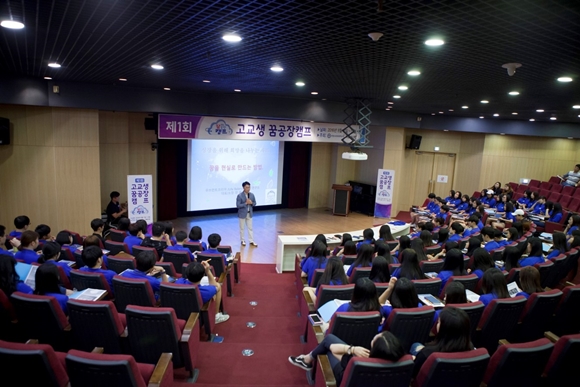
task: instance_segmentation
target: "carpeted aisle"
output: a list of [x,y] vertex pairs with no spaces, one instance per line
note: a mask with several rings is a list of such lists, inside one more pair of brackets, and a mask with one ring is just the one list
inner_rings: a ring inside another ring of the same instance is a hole
[[[200,352],[200,359],[198,363],[199,375],[196,386],[308,386],[304,372],[287,362],[288,355],[303,353],[304,347],[299,341],[300,331],[300,320],[297,315],[298,305],[295,296],[294,273],[276,274],[275,265],[257,264],[244,264],[240,283],[234,285],[234,297],[228,297],[225,301],[226,310],[231,317],[227,322],[217,325],[214,331],[225,339],[221,344],[202,342]],[[187,385],[177,374],[174,386],[182,387]],[[241,355],[244,349],[254,350],[254,355],[248,357]],[[257,323],[254,328],[246,327],[247,322]],[[251,301],[257,301],[257,306],[249,305]]]

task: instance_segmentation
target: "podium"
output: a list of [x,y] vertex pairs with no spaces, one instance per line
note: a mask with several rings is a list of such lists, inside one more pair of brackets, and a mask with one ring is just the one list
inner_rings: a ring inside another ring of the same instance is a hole
[[334,190],[333,201],[333,215],[347,216],[350,211],[350,199],[351,191],[353,190],[352,186],[346,185],[333,184],[332,189]]

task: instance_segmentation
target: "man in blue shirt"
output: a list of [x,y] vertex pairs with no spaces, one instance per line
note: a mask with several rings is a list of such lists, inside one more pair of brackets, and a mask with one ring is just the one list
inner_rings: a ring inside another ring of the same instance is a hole
[[86,266],[79,269],[80,271],[103,274],[112,292],[113,292],[113,288],[112,279],[117,273],[111,270],[106,270],[101,268],[103,263],[103,255],[102,251],[99,247],[95,246],[87,246],[82,253],[82,259]]
[[9,234],[11,237],[20,238],[23,232],[27,230],[30,224],[30,218],[24,215],[22,215],[17,217],[14,220],[14,224],[16,229]]
[[130,253],[133,254],[133,250],[132,249],[134,245],[140,246],[143,241],[144,237],[145,237],[141,230],[138,224],[132,223],[128,229],[129,235],[124,239],[124,243],[127,244]]
[[[215,279],[211,271],[211,267],[208,262],[204,261],[200,262],[194,261],[187,266],[183,278],[178,279],[175,283],[177,284],[196,285],[200,293],[202,301],[205,304],[213,298],[215,302],[216,308],[215,322],[216,324],[224,322],[228,320],[230,316],[227,314],[220,312],[220,309],[222,297],[221,286]],[[204,275],[208,277],[208,285],[200,285],[202,278],[203,280]]]
[[217,248],[221,242],[221,237],[220,235],[216,233],[211,233],[213,234],[209,235],[208,240],[209,248],[202,253],[205,254],[220,254],[223,256],[224,260],[224,264],[227,268],[228,263],[227,259],[227,255],[220,252]]
[[464,232],[464,228],[461,224],[457,222],[453,222],[450,227],[448,241],[451,242],[458,242],[462,237],[462,233]]
[[499,243],[498,243],[494,240],[493,239],[495,234],[495,230],[491,227],[484,227],[481,232],[481,234],[485,243],[485,249],[489,252],[496,249],[500,247]]
[[[120,276],[133,279],[145,279],[150,282],[153,291],[157,300],[161,282],[168,282],[168,277],[163,267],[155,266],[156,260],[155,254],[151,251],[143,251],[135,257],[136,263],[136,270],[128,271],[124,271]],[[161,276],[158,279],[157,276]]]
[[[5,232],[7,227],[0,225],[0,255],[7,255],[14,256],[14,252],[3,249],[6,245],[6,240],[7,240]],[[19,245],[20,241],[15,240],[17,245]],[[13,243],[12,241],[9,243]]]
[[168,246],[165,250],[166,251],[185,251],[187,252],[189,257],[192,261],[194,260],[193,255],[190,250],[186,247],[183,246],[183,244],[187,238],[188,236],[186,232],[182,231],[179,231],[175,234],[176,244],[172,246]]
[[15,259],[23,261],[28,264],[37,263],[39,256],[35,251],[39,244],[39,234],[33,231],[27,230],[22,233],[21,240],[21,250],[15,254]]

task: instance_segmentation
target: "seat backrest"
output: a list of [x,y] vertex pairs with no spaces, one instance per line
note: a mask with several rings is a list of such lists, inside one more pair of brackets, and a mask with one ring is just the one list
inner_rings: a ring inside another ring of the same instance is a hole
[[112,241],[117,242],[124,242],[124,239],[128,236],[126,231],[120,231],[116,229],[111,228],[109,231],[109,236]]
[[430,306],[424,306],[417,308],[396,308],[392,310],[388,318],[383,325],[383,330],[388,330],[396,336],[402,344],[404,349],[408,352],[412,344],[417,342],[422,343],[428,342],[430,330],[433,324],[433,319],[435,312],[434,308]]
[[538,191],[540,196],[545,196],[547,198],[550,196],[551,192],[550,190],[546,189],[541,189]]
[[163,262],[172,262],[175,268],[181,268],[184,263],[190,264],[191,260],[187,251],[169,250],[166,249],[163,254]]
[[184,326],[185,321],[177,319],[175,312],[172,308],[165,308],[143,307],[131,305],[126,308],[125,314],[126,314],[129,341],[131,352],[136,361],[144,363],[155,364],[163,352],[173,353],[173,363],[176,368],[184,366],[184,360],[179,348],[179,341],[182,335],[182,328],[180,328],[180,324]]
[[128,269],[134,270],[136,269],[135,258],[125,258],[115,257],[109,256],[107,260],[107,268],[119,274]]
[[454,304],[447,305],[453,307],[460,309],[466,312],[470,320],[470,328],[472,340],[473,340],[475,332],[485,309],[485,305],[480,301],[470,303]]
[[317,287],[318,284],[325,270],[326,269],[315,269],[315,270],[312,276],[311,281],[309,285],[311,287]]
[[479,348],[471,351],[446,353],[442,352],[436,352],[430,355],[421,368],[414,382],[414,386],[431,387],[437,387],[441,386],[452,387],[479,387],[489,361],[489,355],[485,348]]
[[568,208],[570,201],[571,203],[572,197],[567,195],[562,195],[560,198],[559,202],[562,206],[564,208]]
[[377,295],[379,296],[383,294],[388,288],[389,287],[389,283],[379,283],[375,282],[375,286],[377,290]]
[[542,288],[548,287],[548,283],[552,274],[552,270],[556,268],[555,267],[554,264],[550,261],[544,261],[546,262],[534,264],[536,265],[533,266],[539,271],[541,280],[541,284]]
[[[76,262],[75,258],[70,250],[66,248],[61,248],[60,260],[61,259],[62,259]],[[78,267],[78,262],[77,265]]]
[[522,312],[525,306],[527,300],[522,296],[517,296],[513,298],[495,299],[491,301],[485,309],[479,323],[478,328],[481,331],[477,342],[473,343],[478,347],[485,347],[489,353],[494,353],[497,348],[498,342],[501,339],[511,340]]
[[531,179],[528,184],[529,189],[531,189],[535,187],[540,187],[541,182],[539,180]]
[[580,190],[575,191],[578,192],[578,196],[573,196],[569,204],[568,205],[568,209],[573,212],[577,212],[579,207],[580,207]]
[[63,267],[59,265],[56,265],[57,269],[59,273],[60,284],[67,289],[73,290],[73,287],[67,274]]
[[405,355],[396,362],[392,362],[380,359],[370,358],[352,357],[344,371],[341,387],[354,386],[378,386],[401,387],[407,387],[410,385],[414,363],[411,355]]
[[435,297],[439,297],[442,281],[440,278],[427,278],[429,279],[412,280],[413,285],[414,284],[417,294],[430,294]]
[[[441,252],[442,250],[442,246],[437,245],[433,245],[433,246],[426,247],[425,252],[427,253],[425,254],[430,254],[434,256]],[[450,218],[449,216],[448,218]]]
[[546,365],[554,346],[548,339],[543,338],[538,340],[520,344],[512,344],[500,345],[495,353],[491,358],[484,377],[484,381],[488,387],[513,386],[536,386],[539,384],[541,375]]
[[134,245],[132,248],[133,255],[136,257],[139,253],[146,251],[150,251],[154,253],[155,257],[158,262],[160,258],[156,249],[152,247],[141,246],[139,245]]
[[382,319],[381,314],[378,312],[336,312],[332,318],[326,334],[333,334],[350,345],[365,347],[370,350],[370,345],[372,340],[377,333],[379,325]]
[[85,351],[90,352],[93,348],[98,347],[104,348],[105,353],[113,354],[118,353],[122,353],[120,341],[120,337],[125,328],[114,305],[111,301],[92,301],[68,300],[69,320],[71,324],[73,336],[73,347]]
[[[573,196],[574,190],[575,192],[575,187],[571,186],[563,186],[561,192],[564,196],[565,195]],[[553,188],[555,186],[554,184]]]
[[563,385],[567,385],[572,381],[576,380],[578,373],[578,359],[580,359],[580,334],[570,335],[562,336],[556,343],[543,373],[547,376],[547,381],[546,385],[552,386]]
[[389,267],[389,271],[391,275],[396,271],[396,269],[400,267],[402,265],[399,263],[391,263],[387,266]]
[[70,233],[73,239],[73,244],[83,245],[83,238],[81,237],[79,233],[73,231],[67,230],[63,230]]
[[567,261],[569,257],[569,254],[561,254],[557,256],[550,259],[550,260],[554,265],[553,269],[551,270],[547,279],[546,278],[547,287],[552,288],[556,288],[559,284],[561,280],[565,279],[567,275],[566,268]]
[[167,275],[174,278],[178,278],[182,276],[182,273],[178,273],[173,263],[169,262],[160,261],[156,263],[156,266],[162,267],[166,272]]
[[127,278],[119,276],[115,276],[113,279],[113,284],[115,295],[115,304],[119,312],[123,313],[128,305],[151,306],[155,306],[156,301],[154,295],[151,285],[147,279],[137,279]]
[[77,249],[72,253],[73,257],[73,259],[76,263],[77,268],[79,268],[85,266],[84,262],[82,258],[82,251],[80,251]]
[[550,190],[552,186],[552,183],[548,182],[541,182],[539,188],[541,189],[545,189]]
[[434,272],[438,273],[442,270],[444,263],[445,262],[441,259],[434,259],[436,260],[426,261],[421,261],[420,264],[420,268],[421,266],[423,272],[425,273]]
[[203,303],[197,285],[191,285],[167,283],[161,283],[160,288],[160,306],[165,307],[174,308],[177,318],[184,320],[187,320],[192,312],[200,312],[203,306]]
[[510,182],[509,185],[512,189],[514,191],[516,191],[517,187],[518,189],[519,184],[514,182]]
[[183,246],[189,249],[192,253],[196,251],[203,251],[203,248],[201,243],[199,242],[184,242]]
[[561,194],[557,192],[551,192],[549,196],[547,198],[548,201],[557,202],[558,202],[561,196]]
[[475,292],[478,283],[480,279],[474,274],[468,274],[470,275],[458,276],[451,276],[446,283],[439,296],[440,299],[444,299],[445,295],[446,288],[450,283],[455,281],[463,284],[464,288]]
[[511,268],[506,279],[506,283],[517,282],[515,283],[519,284],[519,276],[521,269],[522,268]]
[[327,302],[335,299],[346,300],[351,301],[354,290],[354,284],[347,285],[321,285],[318,290],[316,305],[316,309],[323,305]]
[[[4,376],[8,379],[10,374],[18,380],[12,384],[20,386],[47,386],[64,387],[68,385],[69,379],[67,372],[51,346],[46,344],[26,344],[10,342],[0,340],[0,360],[1,368],[6,371]],[[7,385],[12,383],[6,381]]]
[[109,240],[105,240],[105,248],[110,251],[109,255],[116,255],[121,252],[124,252],[128,254],[130,253],[128,246],[122,241],[118,242]]
[[224,261],[223,254],[216,254],[198,253],[194,258],[199,262],[205,261],[209,260],[209,264],[213,267],[215,271],[215,275],[219,278],[221,274],[225,272],[225,265]]
[[557,335],[567,335],[579,333],[580,329],[580,284],[574,286],[566,287],[562,290],[563,295],[562,296],[559,304],[555,311],[554,325],[553,330]]
[[358,255],[342,255],[341,259],[344,265],[351,265],[356,260],[357,256]]
[[102,273],[93,272],[89,272],[73,269],[70,273],[70,279],[73,286],[76,290],[83,290],[89,288],[106,290],[109,298],[112,295],[110,287],[105,277]]
[[90,386],[114,386],[147,387],[147,382],[143,378],[138,365],[133,356],[127,355],[113,355],[85,352],[74,350],[70,350],[66,357],[66,361],[67,371],[70,377],[71,386],[86,386],[88,381],[90,381]]
[[15,310],[7,295],[6,295],[2,289],[0,289],[0,323],[3,328],[5,322],[6,323],[10,324],[10,322],[17,319]]
[[371,270],[371,267],[355,267],[352,272],[349,278],[349,283],[357,284],[355,283],[361,278],[369,278]]

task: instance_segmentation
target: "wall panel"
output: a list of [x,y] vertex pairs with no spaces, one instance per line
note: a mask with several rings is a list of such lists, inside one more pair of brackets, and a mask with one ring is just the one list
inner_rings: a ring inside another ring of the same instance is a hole
[[328,199],[331,185],[331,173],[333,161],[333,145],[329,143],[313,143],[312,148],[310,172],[309,192],[308,201],[308,208],[312,208],[329,207]]

